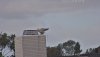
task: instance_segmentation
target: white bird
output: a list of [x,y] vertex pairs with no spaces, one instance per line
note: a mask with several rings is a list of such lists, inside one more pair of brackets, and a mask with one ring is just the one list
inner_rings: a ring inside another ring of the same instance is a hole
[[49,30],[49,28],[41,28],[36,30],[42,35],[46,32],[45,31]]

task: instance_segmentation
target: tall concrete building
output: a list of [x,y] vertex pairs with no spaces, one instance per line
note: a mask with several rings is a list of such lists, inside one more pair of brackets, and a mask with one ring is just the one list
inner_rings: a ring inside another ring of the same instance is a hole
[[[46,48],[46,36],[42,34],[39,34],[38,30],[24,30],[23,34],[24,35],[20,37],[16,37],[15,40],[15,56],[18,57],[47,57]],[[43,32],[44,32],[44,31],[43,30]]]

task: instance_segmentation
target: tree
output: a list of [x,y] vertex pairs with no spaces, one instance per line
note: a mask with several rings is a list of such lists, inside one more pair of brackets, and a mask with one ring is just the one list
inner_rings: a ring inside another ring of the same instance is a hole
[[9,39],[10,41],[9,45],[10,49],[15,51],[15,44],[14,40],[15,38],[15,34],[12,34]]
[[66,55],[65,53],[66,57],[68,55],[74,55],[74,51],[75,41],[71,40],[66,41],[68,42],[63,43],[63,48],[65,49]]
[[93,50],[91,47],[89,50],[89,52],[90,54]]
[[68,42],[63,43],[63,46],[71,46],[75,45],[75,41],[71,40],[66,41]]
[[63,44],[58,44],[58,46],[52,47],[47,47],[47,57],[57,57],[62,56],[63,52],[63,50],[62,52]]
[[0,53],[0,57],[3,57],[1,51]]
[[82,53],[82,50],[80,50],[80,46],[79,42],[76,42],[72,40],[67,40],[69,41],[62,43],[64,44],[61,43],[57,45],[59,46],[51,47],[47,47],[47,57],[55,57],[66,56],[70,56],[68,55],[73,56],[75,53],[75,55],[79,55],[81,51]]
[[58,52],[57,50],[57,56],[62,56],[63,54],[63,50],[62,52],[63,46],[63,44],[59,43],[61,44],[58,44],[57,48]]
[[[1,49],[1,52],[2,52],[2,51],[5,47],[8,46],[9,40],[8,41],[7,34],[6,33],[1,34],[1,37],[0,37],[0,49]],[[2,54],[2,53],[1,53]]]
[[14,51],[14,55],[11,56],[15,57],[15,41],[14,40],[16,36],[14,35],[16,34],[12,34],[9,39],[10,41],[9,48]]
[[85,54],[93,54],[98,53],[98,48],[91,48],[87,49]]
[[63,43],[63,49],[64,47],[66,54],[65,52],[65,56],[67,56],[78,55],[83,51],[80,49],[80,45],[79,42],[76,42],[72,40],[68,40],[67,42]]
[[85,53],[85,54],[89,54],[88,48]]
[[0,49],[2,55],[2,53],[4,54],[3,56],[7,55],[9,52],[5,54],[4,53],[6,52],[6,50],[2,52],[3,48],[4,49],[8,47],[10,49],[14,51],[15,47],[14,45],[14,41],[15,35],[13,34],[10,36],[7,35],[7,33],[2,33],[4,34],[0,34],[0,47],[1,51]]
[[3,49],[4,48],[8,45],[9,40],[7,38],[7,34],[5,33],[1,35],[0,42],[0,47],[2,51]]
[[85,54],[91,54],[95,52],[93,48],[89,48],[88,50],[87,48],[88,52],[86,50],[87,53]]
[[77,42],[74,48],[75,52],[74,51],[74,55],[79,55],[82,51],[81,49],[80,51],[80,46],[79,42]]

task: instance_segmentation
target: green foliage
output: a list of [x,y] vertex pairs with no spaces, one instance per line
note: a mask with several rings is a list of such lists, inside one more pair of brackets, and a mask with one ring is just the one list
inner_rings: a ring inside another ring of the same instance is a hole
[[47,47],[47,57],[57,57],[62,56],[62,51],[63,45],[62,44],[58,44],[58,46],[54,47]]
[[[7,33],[2,33],[4,34],[0,34],[0,46],[1,52],[2,52],[2,51],[5,47],[9,47],[11,50],[15,51],[14,48],[15,50],[15,46],[14,41],[15,35],[12,34],[11,36],[7,36]],[[1,54],[2,54],[2,53],[1,53]]]
[[0,51],[0,57],[2,57],[2,53]]
[[85,54],[89,54],[88,48],[85,53]]
[[87,49],[85,54],[93,54],[98,53],[98,48],[91,48]]
[[[61,44],[57,44],[59,45],[55,47],[47,47],[47,57],[54,57],[63,56],[67,56],[72,55],[70,56],[75,55],[79,55],[82,51],[81,49],[80,51],[80,46],[79,42],[76,42],[72,40],[68,40],[70,41],[64,42],[63,44],[59,43]],[[64,51],[63,52],[63,50],[64,50]]]
[[74,55],[79,55],[82,51],[81,49],[80,51],[80,46],[79,42],[77,42],[74,48],[75,52],[74,51]]
[[65,49],[66,55],[65,53],[66,57],[68,55],[74,55],[74,47],[76,43],[76,42],[72,40],[68,40],[67,42],[63,43],[63,48]]
[[75,43],[75,41],[71,40],[66,41],[68,42],[63,43],[63,46],[73,46]]
[[2,53],[0,51],[0,57],[5,57],[1,55],[3,54]]
[[7,44],[8,46],[9,41],[7,37],[7,34],[5,33],[1,35],[0,41],[0,45],[1,49],[5,48],[6,46]]
[[13,36],[13,33],[10,37],[10,49],[15,51],[15,41],[14,43],[15,33]]
[[57,48],[58,52],[57,51],[57,56],[62,56],[63,52],[62,50],[63,48],[63,44],[58,44]]

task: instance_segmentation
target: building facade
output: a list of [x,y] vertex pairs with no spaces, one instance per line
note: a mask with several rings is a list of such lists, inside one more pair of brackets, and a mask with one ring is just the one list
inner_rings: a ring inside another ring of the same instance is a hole
[[46,50],[46,36],[44,35],[40,35],[39,36],[38,31],[34,30],[25,30],[23,34],[23,36],[15,38],[15,56],[18,57],[47,57]]

